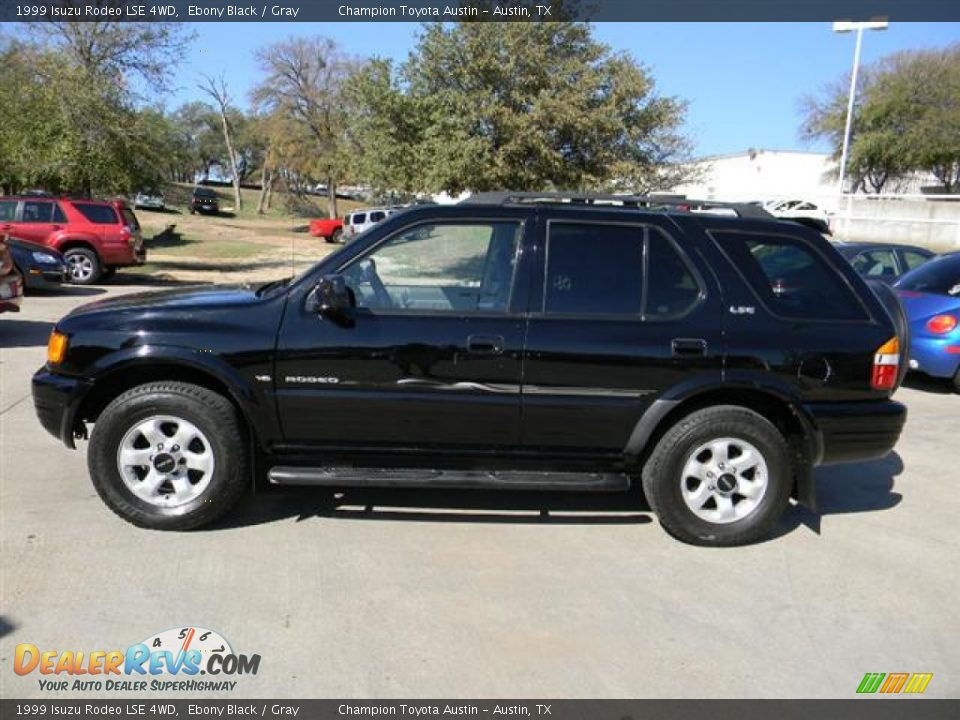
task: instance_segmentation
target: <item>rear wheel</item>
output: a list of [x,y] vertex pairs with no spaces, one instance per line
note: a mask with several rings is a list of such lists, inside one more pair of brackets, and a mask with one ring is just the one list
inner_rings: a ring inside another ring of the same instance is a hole
[[237,411],[226,398],[203,387],[179,382],[157,382],[136,387],[119,396],[104,409],[94,426],[88,453],[88,465],[94,486],[103,501],[119,516],[139,527],[169,530],[186,530],[209,523],[230,510],[240,498],[246,486],[248,473],[244,439]]
[[767,536],[787,506],[792,482],[792,467],[787,443],[777,428],[762,416],[748,409],[734,406],[718,406],[697,411],[682,419],[663,436],[648,460],[643,473],[643,488],[648,501],[665,529],[680,540],[697,545],[730,546],[755,542]]
[[91,249],[84,247],[74,247],[65,251],[64,255],[71,282],[75,284],[86,285],[92,284],[98,281],[102,274],[102,269],[98,255]]
[[343,233],[342,228],[337,227],[339,228],[335,228],[331,235],[327,240],[327,242],[334,243],[339,243],[342,241],[342,237]]
[[956,392],[960,393],[960,369],[959,367],[953,379],[953,385]]

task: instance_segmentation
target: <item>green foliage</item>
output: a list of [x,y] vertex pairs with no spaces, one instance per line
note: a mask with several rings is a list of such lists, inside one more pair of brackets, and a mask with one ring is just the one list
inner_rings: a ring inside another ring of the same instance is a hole
[[[943,49],[899,52],[865,68],[860,79],[852,126],[848,165],[853,188],[880,192],[888,182],[915,172],[931,172],[950,193],[960,187],[960,43]],[[834,149],[834,156],[838,161],[841,154],[849,83],[848,79],[832,84],[820,97],[806,99],[806,118],[801,132],[808,138],[827,138]]]
[[360,69],[350,83],[351,133],[359,174],[376,186],[409,191],[520,189],[613,189],[643,191],[667,188],[689,177],[687,140],[679,133],[686,105],[675,98],[657,96],[650,72],[625,54],[616,54],[593,38],[589,24],[567,22],[495,23],[427,24],[409,60],[398,71],[382,60]]

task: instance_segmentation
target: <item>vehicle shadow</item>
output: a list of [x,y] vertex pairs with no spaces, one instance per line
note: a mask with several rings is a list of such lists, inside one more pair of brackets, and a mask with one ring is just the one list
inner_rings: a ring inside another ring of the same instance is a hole
[[44,297],[77,297],[94,296],[102,294],[107,291],[99,287],[87,287],[65,284],[56,287],[48,288],[32,288],[27,291],[29,296]]
[[7,318],[0,318],[0,349],[7,349],[27,347],[45,346],[49,339],[50,333],[54,326],[54,322],[40,321],[21,321],[15,320],[5,321]]
[[9,619],[5,616],[0,615],[0,638],[4,637],[10,634],[16,629],[16,625]]
[[859,463],[850,463],[824,466],[816,469],[817,487],[817,510],[813,511],[800,505],[792,505],[784,515],[771,539],[787,534],[802,525],[820,536],[822,517],[832,515],[881,511],[890,509],[901,503],[902,495],[894,491],[895,477],[901,474],[904,468],[903,460],[894,452],[881,459]]
[[183,280],[175,278],[165,273],[155,274],[149,274],[131,273],[116,277],[114,284],[125,286],[164,287],[178,287],[208,285],[212,285],[212,281],[198,280]]
[[[264,487],[245,498],[237,509],[207,529],[213,531],[256,525],[292,518],[301,521],[327,518],[338,519],[418,522],[605,525],[651,523],[654,518],[638,484],[628,492],[592,493],[512,491],[352,488]],[[766,542],[790,533],[802,525],[820,535],[822,516],[887,510],[899,504],[903,496],[893,491],[895,477],[904,470],[900,455],[893,453],[882,459],[868,462],[827,466],[817,469],[818,509],[813,511],[798,505],[791,505],[772,534],[760,542]]]
[[649,508],[639,488],[620,493],[513,491],[352,488],[266,487],[245,498],[238,509],[208,529],[217,530],[255,525],[291,518],[301,521],[322,518],[419,522],[531,524],[536,523],[585,525],[646,524],[652,522]]
[[912,389],[940,394],[954,394],[955,390],[952,386],[952,382],[948,379],[936,378],[917,372],[911,372],[906,375],[902,386]]

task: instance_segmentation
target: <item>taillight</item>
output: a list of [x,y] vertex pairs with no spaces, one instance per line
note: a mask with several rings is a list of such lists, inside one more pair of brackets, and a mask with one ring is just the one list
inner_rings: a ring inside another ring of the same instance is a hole
[[899,368],[900,350],[898,338],[894,337],[879,347],[876,351],[872,370],[871,385],[874,390],[891,390],[895,388]]
[[933,316],[929,319],[926,324],[927,329],[934,334],[945,334],[952,331],[957,327],[958,321],[955,316],[947,314]]

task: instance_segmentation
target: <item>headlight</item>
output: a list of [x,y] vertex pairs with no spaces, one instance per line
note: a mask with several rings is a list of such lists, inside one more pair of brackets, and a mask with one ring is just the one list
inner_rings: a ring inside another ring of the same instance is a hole
[[57,264],[57,258],[49,253],[39,252],[33,252],[32,256],[35,261],[42,264]]
[[63,359],[65,355],[67,347],[67,336],[55,330],[51,332],[48,344],[48,362],[52,364],[59,364]]

